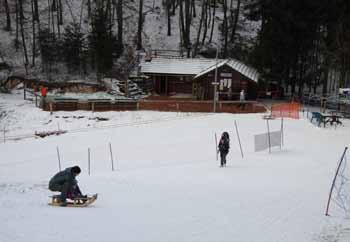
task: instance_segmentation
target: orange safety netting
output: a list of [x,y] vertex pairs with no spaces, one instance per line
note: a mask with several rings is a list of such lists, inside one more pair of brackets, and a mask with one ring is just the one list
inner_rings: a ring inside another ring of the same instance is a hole
[[299,119],[300,104],[299,103],[291,102],[293,103],[278,104],[272,105],[271,109],[271,113],[272,117],[276,118],[281,117],[285,117],[290,118]]

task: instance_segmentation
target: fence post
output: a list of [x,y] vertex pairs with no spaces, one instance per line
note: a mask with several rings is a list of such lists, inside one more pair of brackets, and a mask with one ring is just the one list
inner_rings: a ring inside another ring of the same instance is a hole
[[50,112],[51,116],[53,113],[53,106],[52,102],[49,103]]
[[114,171],[114,163],[112,150],[111,143],[109,143],[109,146],[111,159],[112,171]]
[[92,102],[92,107],[91,105],[92,109],[92,111],[93,113],[95,108],[94,107],[95,105],[94,104],[96,103]]

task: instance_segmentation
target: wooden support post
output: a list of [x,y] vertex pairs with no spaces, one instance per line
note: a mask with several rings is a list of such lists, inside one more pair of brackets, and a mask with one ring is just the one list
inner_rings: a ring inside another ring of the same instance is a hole
[[50,112],[51,116],[53,113],[53,106],[52,102],[49,103]]
[[96,103],[92,102],[92,107],[91,105],[92,109],[92,112],[94,112],[95,106],[94,108],[95,104]]

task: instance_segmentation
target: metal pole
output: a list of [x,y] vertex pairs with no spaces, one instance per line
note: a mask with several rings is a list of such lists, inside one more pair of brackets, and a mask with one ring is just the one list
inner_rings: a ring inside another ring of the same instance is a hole
[[111,143],[109,143],[110,153],[111,159],[112,171],[114,171],[114,164],[112,150]]
[[268,135],[268,139],[269,149],[269,153],[271,153],[271,144],[270,135],[269,122],[267,118],[266,122],[267,120],[267,125]]
[[244,158],[243,152],[242,148],[239,134],[237,126],[236,119],[235,122],[234,122],[236,130],[237,136],[239,143],[241,154],[242,158]]
[[215,132],[215,140],[216,154],[216,160],[218,160],[218,149],[217,140],[217,136]]
[[88,174],[90,177],[90,148],[88,148]]
[[59,147],[58,146],[56,147],[58,159],[59,171],[61,171],[61,162],[59,150]]
[[337,168],[336,173],[333,180],[331,188],[329,194],[326,210],[325,215],[328,216],[329,216],[329,212],[328,214],[330,202],[332,193],[334,188],[335,182],[340,169],[342,163],[345,155],[348,148],[349,147],[345,147],[344,151],[341,157],[339,164]]
[[284,145],[284,121],[282,116],[281,121],[281,144]]
[[213,111],[215,114],[216,110],[217,94],[217,67],[218,51],[218,46],[216,49],[216,57],[215,61],[216,63],[215,72],[214,87],[213,103],[214,107],[213,105]]

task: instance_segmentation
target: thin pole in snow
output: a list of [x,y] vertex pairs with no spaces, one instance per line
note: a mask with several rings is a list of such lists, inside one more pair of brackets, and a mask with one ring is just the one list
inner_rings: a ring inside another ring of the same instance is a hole
[[88,174],[90,177],[90,148],[88,148]]
[[58,160],[59,171],[61,171],[61,162],[59,149],[58,145],[56,148]]
[[216,154],[216,160],[218,160],[218,150],[217,139],[217,135],[215,132],[215,140]]
[[329,207],[332,194],[335,184],[336,179],[338,175],[341,165],[344,159],[344,157],[348,148],[349,147],[345,147],[344,151],[341,157],[339,164],[337,168],[336,173],[333,179],[331,187],[329,194],[326,210],[325,215],[328,216],[329,216]]
[[4,126],[3,133],[3,140],[5,144],[6,141],[6,129]]
[[281,121],[281,144],[283,147],[284,143],[284,121],[282,116]]
[[114,163],[112,149],[111,143],[109,143],[110,155],[111,159],[112,171],[114,171]]
[[271,142],[270,135],[269,122],[267,118],[266,122],[267,120],[267,125],[268,137],[269,151],[270,154],[271,152]]
[[242,158],[244,158],[243,152],[242,148],[239,134],[236,119],[234,122],[237,136],[240,148]]

